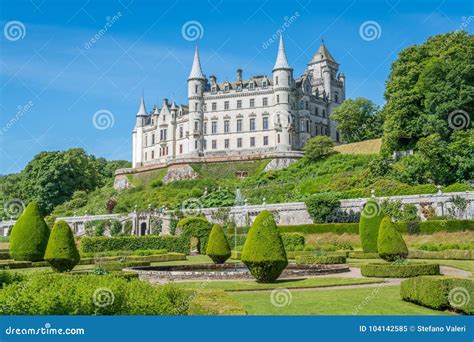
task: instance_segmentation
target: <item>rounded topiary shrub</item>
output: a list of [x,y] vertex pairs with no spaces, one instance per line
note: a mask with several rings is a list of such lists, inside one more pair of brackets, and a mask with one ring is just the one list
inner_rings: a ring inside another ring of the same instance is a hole
[[395,222],[394,224],[389,217],[385,217],[381,222],[379,231],[378,236],[378,252],[380,257],[385,260],[390,261],[394,261],[398,259],[405,259],[408,255],[408,249],[406,244],[402,237],[402,235],[397,231]]
[[26,208],[16,222],[11,232],[10,239],[10,254],[13,259],[25,261],[42,261],[48,241],[50,230],[40,213],[37,203],[31,202]]
[[381,222],[383,218],[383,214],[380,205],[373,199],[369,199],[365,205],[362,211],[359,223],[359,234],[363,251],[366,253],[377,253],[377,243],[379,228]]
[[64,221],[57,221],[54,225],[49,238],[44,258],[56,272],[63,272],[72,270],[78,263],[80,259],[80,256],[75,243],[73,234],[68,224]]
[[256,218],[249,230],[242,253],[241,260],[248,268],[258,282],[272,282],[276,280],[288,264],[286,253],[281,236],[275,222],[272,214],[264,209]]
[[231,255],[231,249],[224,232],[221,226],[215,223],[210,233],[207,246],[206,253],[213,261],[214,263],[219,264],[223,264]]
[[196,240],[197,246],[197,252],[201,253],[206,251],[208,239],[212,228],[211,224],[206,218],[202,217],[190,217],[181,219],[178,223],[176,232],[180,237],[180,244],[182,249],[181,253],[189,254],[190,250],[191,240]]

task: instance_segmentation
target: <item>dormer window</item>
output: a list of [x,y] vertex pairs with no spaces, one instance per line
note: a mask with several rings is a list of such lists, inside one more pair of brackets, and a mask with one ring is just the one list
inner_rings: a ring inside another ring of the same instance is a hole
[[262,86],[263,88],[267,88],[267,81],[266,80],[262,82]]
[[229,85],[226,84],[224,87],[224,91],[227,92],[229,92]]
[[249,89],[253,90],[254,89],[254,85],[253,82],[249,84]]
[[236,88],[237,91],[241,91],[242,89],[242,88],[241,84],[238,84]]
[[211,89],[211,93],[213,94],[217,93],[217,87],[215,86],[214,85]]

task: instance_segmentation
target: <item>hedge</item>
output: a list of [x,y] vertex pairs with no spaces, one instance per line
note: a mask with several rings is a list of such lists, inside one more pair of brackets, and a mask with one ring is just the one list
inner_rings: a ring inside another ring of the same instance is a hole
[[451,232],[469,230],[474,230],[474,220],[430,220],[426,221],[420,222],[420,233],[425,234],[430,234],[442,231]]
[[134,267],[139,267],[150,266],[150,262],[148,261],[130,261],[126,260],[128,261],[120,261],[102,262],[96,263],[96,265],[105,270],[109,272],[112,271],[120,271],[125,268]]
[[80,259],[80,256],[76,246],[73,234],[67,222],[60,220],[54,224],[53,228],[50,235],[44,257],[44,260],[49,263],[54,271],[60,272],[71,271],[76,266]]
[[413,250],[409,252],[408,258],[415,259],[442,259],[463,260],[474,260],[474,250],[453,250],[435,251]]
[[361,252],[355,251],[357,252],[349,252],[348,255],[349,258],[358,259],[380,259],[380,257],[378,253],[367,253]]
[[408,254],[408,248],[401,234],[397,229],[396,225],[392,222],[390,217],[387,216],[381,221],[377,240],[377,248],[379,256],[383,259],[387,261],[395,261],[398,259],[405,259]]
[[0,251],[0,260],[4,260],[9,259],[11,258],[9,252],[10,251]]
[[231,249],[228,241],[222,228],[219,224],[214,224],[210,233],[206,250],[206,254],[212,259],[215,264],[223,264],[231,255]]
[[333,233],[342,234],[346,233],[353,234],[358,234],[359,230],[359,223],[318,223],[316,224],[290,225],[282,225],[278,227],[281,233],[300,232],[306,234],[329,233]]
[[295,261],[298,264],[303,264],[307,265],[316,264],[342,264],[346,263],[346,257],[344,256],[306,256],[300,255],[302,256],[296,256]]
[[32,262],[30,261],[18,261],[9,260],[5,261],[1,261],[0,264],[0,269],[12,269],[27,268],[32,267]]
[[367,202],[364,206],[361,215],[359,223],[359,234],[362,247],[363,251],[367,253],[374,253],[378,252],[378,239],[379,229],[381,222],[384,217],[381,206],[378,202],[371,198]]
[[186,260],[186,255],[181,253],[169,253],[165,254],[154,255],[144,256],[114,256],[108,257],[82,258],[79,263],[79,265],[91,265],[96,263],[105,262],[110,262],[122,260],[133,261],[154,262],[158,262],[177,261]]
[[[299,246],[304,246],[305,242],[305,238],[303,233],[299,232],[295,232],[291,233],[281,233],[282,240],[286,250],[290,246],[294,247]],[[228,240],[231,247],[240,246],[244,245],[246,237],[246,234],[239,234],[235,235],[229,234],[225,234]]]
[[122,257],[127,256],[144,256],[155,255],[166,254],[168,251],[165,249],[150,249],[148,250],[136,250],[132,251],[128,250],[108,251],[104,252],[86,253],[82,253],[81,256],[84,257],[97,257],[118,256]]
[[14,272],[0,271],[0,289],[5,286],[12,283],[24,280],[25,276]]
[[113,237],[82,237],[80,247],[82,253],[90,253],[112,251],[126,250],[131,251],[135,250],[158,249],[165,249],[171,252],[185,253],[185,254],[189,253],[189,244],[185,244],[179,236],[154,236],[151,235],[147,236],[135,236]]
[[467,314],[474,314],[474,301],[471,297],[474,292],[474,279],[464,278],[455,278],[440,276],[421,276],[405,280],[401,283],[400,294],[403,300],[412,302],[420,305],[439,310],[451,309],[463,312]]
[[362,264],[360,269],[363,276],[368,277],[376,277],[399,278],[404,278],[413,277],[421,275],[440,275],[440,269],[439,264],[424,263],[414,262],[409,263],[374,263]]
[[136,280],[127,280],[122,277],[105,275],[73,275],[51,274],[47,275],[29,275],[25,281],[13,283],[0,290],[0,315],[184,315],[188,313],[189,304],[192,299],[192,294],[173,285],[158,286]]

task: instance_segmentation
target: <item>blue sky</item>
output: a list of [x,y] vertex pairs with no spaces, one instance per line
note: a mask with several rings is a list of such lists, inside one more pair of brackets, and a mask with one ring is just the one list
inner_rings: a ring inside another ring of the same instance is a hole
[[[384,86],[392,63],[401,49],[425,41],[427,37],[465,27],[471,33],[473,29],[474,1],[382,1],[324,1],[308,0],[286,1],[228,1],[218,0],[190,1],[112,0],[108,1],[68,0],[1,0],[0,75],[0,175],[20,171],[34,155],[43,150],[61,150],[73,147],[82,147],[89,153],[109,159],[131,159],[131,133],[142,90],[145,95],[147,109],[167,98],[186,104],[186,81],[191,65],[194,47],[199,44],[203,69],[206,75],[216,75],[219,80],[234,80],[236,68],[243,68],[245,78],[255,74],[270,74],[276,56],[277,44],[271,41],[283,27],[287,56],[296,76],[300,75],[320,44],[322,38],[346,75],[347,97],[365,96],[382,106]],[[94,123],[93,118],[96,112],[114,121]],[[197,28],[198,36],[193,36],[193,26]]]

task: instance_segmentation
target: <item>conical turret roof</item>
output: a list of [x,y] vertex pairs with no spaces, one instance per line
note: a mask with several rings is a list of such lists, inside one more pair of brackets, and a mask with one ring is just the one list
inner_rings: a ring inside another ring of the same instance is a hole
[[273,70],[280,69],[292,69],[288,62],[284,46],[282,35],[280,35],[280,38],[278,52],[276,62],[273,68]]
[[193,63],[191,71],[189,75],[188,79],[203,79],[205,78],[201,67],[199,53],[197,46],[196,46]]

